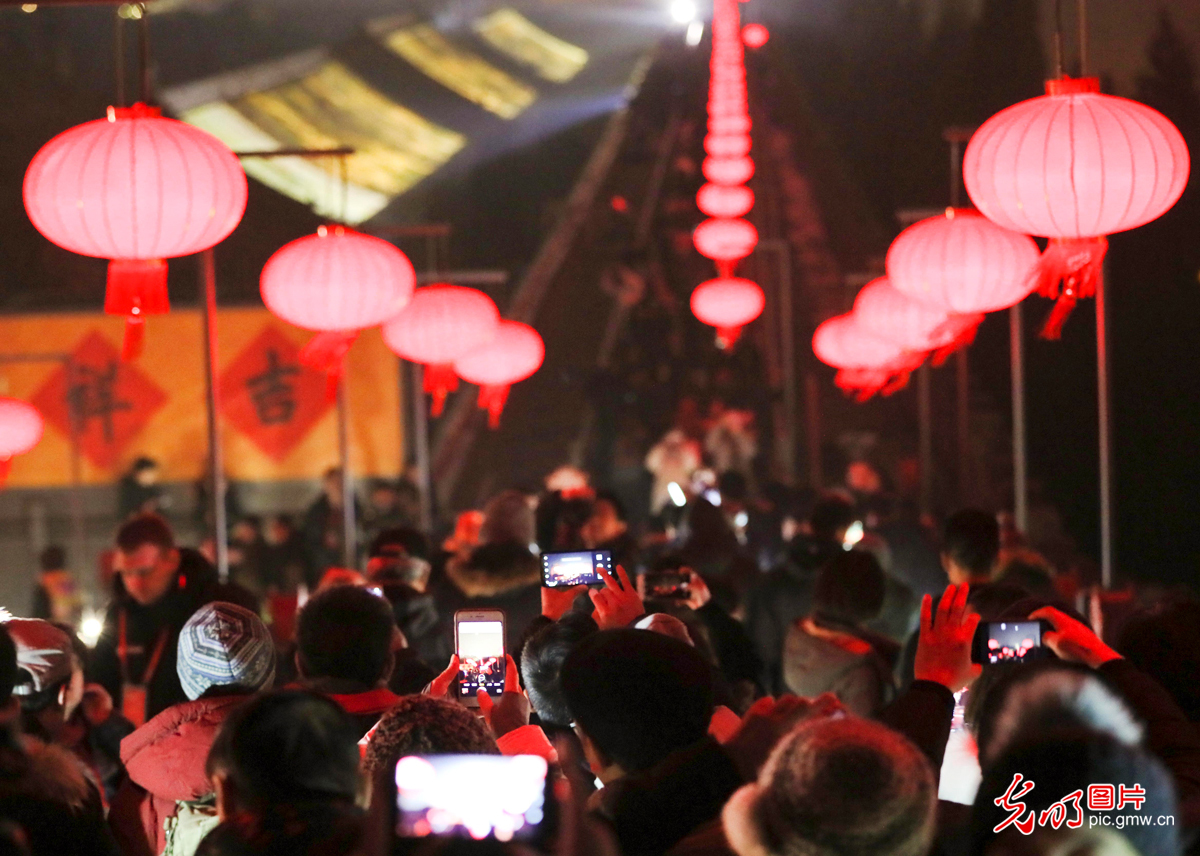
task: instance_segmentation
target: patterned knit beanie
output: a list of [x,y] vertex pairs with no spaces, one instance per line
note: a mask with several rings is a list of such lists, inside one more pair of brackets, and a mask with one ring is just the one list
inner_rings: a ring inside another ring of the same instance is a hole
[[182,686],[189,699],[196,700],[211,687],[236,685],[251,693],[269,687],[274,680],[276,654],[272,638],[265,625],[253,612],[231,603],[213,602],[198,609],[182,628],[178,641],[177,672]]

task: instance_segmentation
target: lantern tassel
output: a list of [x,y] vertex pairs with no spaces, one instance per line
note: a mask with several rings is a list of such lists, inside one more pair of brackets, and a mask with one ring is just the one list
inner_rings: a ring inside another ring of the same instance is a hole
[[939,367],[944,364],[949,357],[960,350],[973,344],[979,326],[979,322],[969,324],[948,344],[936,349],[931,353],[930,360],[933,367]]
[[146,314],[166,314],[169,310],[169,301],[167,289],[167,265],[164,259],[112,259],[108,265],[105,304],[105,313],[126,316],[126,323],[122,348],[122,361],[131,361],[141,355],[144,339],[144,322]]
[[1071,239],[1052,238],[1041,256],[1038,267],[1038,291],[1040,295],[1057,301],[1040,332],[1041,338],[1049,340],[1060,339],[1062,329],[1078,300],[1094,297],[1102,272],[1102,265],[1107,249],[1107,240],[1103,235],[1095,238]]
[[317,334],[300,350],[299,359],[302,364],[323,371],[340,375],[342,364],[347,353],[357,337],[359,331],[326,331]]
[[139,315],[131,315],[126,316],[121,356],[122,361],[129,362],[139,357],[142,353],[144,342],[144,318]]
[[458,378],[455,373],[452,365],[425,365],[424,370],[424,379],[423,384],[424,392],[432,396],[431,414],[434,418],[442,415],[447,395],[458,388]]
[[6,458],[0,458],[0,490],[4,487],[11,469],[12,460],[10,456]]
[[736,344],[740,337],[743,327],[718,327],[716,331],[716,344],[719,349],[724,350],[729,350]]
[[500,417],[505,405],[510,389],[510,385],[484,385],[479,388],[478,399],[478,407],[487,410],[489,416],[488,423],[490,429],[498,429]]

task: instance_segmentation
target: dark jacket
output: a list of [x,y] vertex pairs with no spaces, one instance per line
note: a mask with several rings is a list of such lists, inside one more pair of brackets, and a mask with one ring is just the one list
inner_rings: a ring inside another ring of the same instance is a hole
[[515,656],[526,627],[541,614],[541,567],[538,558],[525,546],[511,541],[479,545],[466,559],[452,558],[446,565],[446,580],[434,594],[441,620],[442,632],[453,641],[453,615],[457,610],[499,609],[505,612],[506,650]]
[[163,640],[160,659],[147,684],[146,716],[148,720],[172,705],[187,701],[176,672],[176,651],[179,632],[186,621],[201,606],[214,601],[229,601],[257,612],[257,604],[252,595],[237,586],[220,584],[214,567],[200,554],[193,549],[181,548],[176,582],[160,600],[144,607],[124,593],[111,603],[106,613],[103,632],[93,651],[89,679],[101,684],[111,695],[117,709],[121,710],[123,677],[118,651],[120,614],[125,612],[127,643],[133,650],[127,657],[129,680],[135,684],[141,681],[160,636]]
[[795,621],[787,633],[783,652],[782,677],[789,691],[801,696],[815,697],[825,692],[833,692],[848,710],[860,716],[869,717],[876,715],[895,695],[892,668],[899,652],[899,645],[860,628],[812,616]]

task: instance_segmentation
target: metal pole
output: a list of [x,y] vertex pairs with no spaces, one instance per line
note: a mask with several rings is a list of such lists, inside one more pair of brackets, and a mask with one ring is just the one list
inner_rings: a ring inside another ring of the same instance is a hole
[[357,567],[357,533],[356,528],[354,482],[351,470],[350,453],[349,421],[346,377],[338,378],[337,393],[337,432],[342,483],[343,523],[343,566],[352,569]]
[[413,446],[416,460],[417,484],[420,501],[421,529],[427,533],[432,532],[434,518],[430,471],[431,464],[427,416],[423,385],[423,365],[411,363],[409,377],[412,416]]
[[[86,534],[82,490],[82,464],[79,440],[79,431],[80,427],[72,409],[68,407],[68,420],[71,455],[70,464],[71,489],[69,499],[69,507],[72,531],[72,551],[74,558],[72,565],[76,568],[81,568],[81,563],[86,552]],[[65,364],[69,388],[73,383],[75,370],[73,361],[68,359]]]
[[958,351],[956,358],[957,436],[959,504],[964,507],[970,503],[971,486],[970,469],[970,421],[969,398],[969,356],[965,348]]
[[1023,533],[1028,532],[1028,502],[1026,445],[1023,325],[1021,303],[1016,303],[1009,309],[1011,378],[1014,513],[1017,530]]
[[200,302],[203,308],[204,338],[204,353],[208,443],[209,451],[209,490],[212,507],[213,533],[215,556],[219,577],[223,582],[228,579],[229,567],[225,495],[226,483],[218,417],[216,380],[218,351],[217,328],[217,308],[214,251],[210,247],[200,254],[201,275],[200,290]]
[[785,424],[786,448],[784,452],[783,469],[790,485],[794,483],[796,475],[795,461],[798,441],[796,395],[796,367],[794,317],[790,247],[785,245],[778,251],[779,265],[778,294],[779,304],[781,380],[782,390],[782,407]]
[[1112,450],[1110,398],[1111,393],[1109,380],[1107,342],[1107,326],[1104,276],[1101,272],[1097,286],[1095,299],[1097,354],[1100,501],[1101,555],[1101,580],[1104,588],[1111,588],[1113,583],[1113,508],[1112,485]]
[[932,511],[933,462],[931,407],[931,370],[927,361],[918,369],[918,434],[919,504],[921,512],[926,515]]
[[823,488],[822,445],[820,402],[820,388],[817,375],[810,371],[805,374],[805,397],[807,424],[807,441],[809,485],[814,490],[820,492]]

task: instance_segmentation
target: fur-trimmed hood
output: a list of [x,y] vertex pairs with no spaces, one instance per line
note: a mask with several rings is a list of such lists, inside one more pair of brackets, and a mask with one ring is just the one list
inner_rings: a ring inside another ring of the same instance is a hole
[[74,812],[81,812],[93,794],[93,785],[89,782],[83,764],[66,748],[53,744],[45,743],[33,737],[21,737],[24,758],[5,749],[0,764],[0,800],[9,797],[21,797],[64,804]]
[[541,584],[541,571],[538,559],[529,549],[527,545],[514,542],[481,544],[464,559],[455,556],[446,565],[446,575],[467,597],[496,597],[527,586]]

